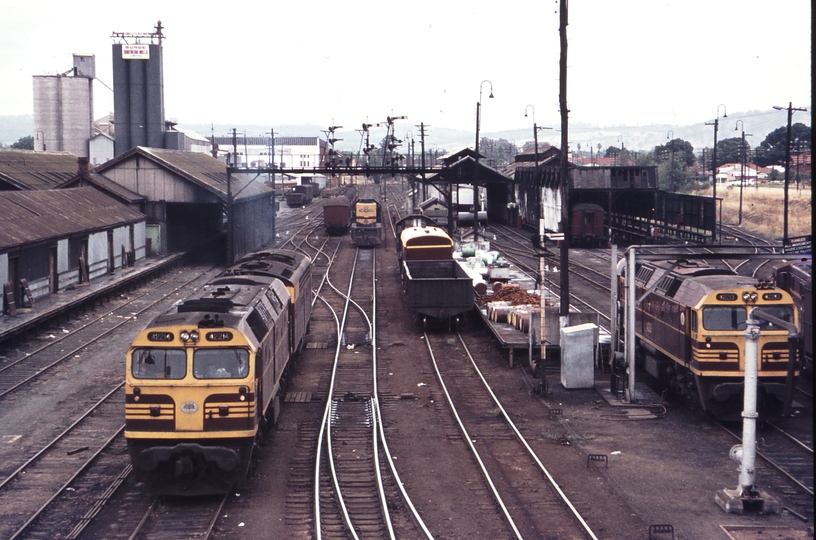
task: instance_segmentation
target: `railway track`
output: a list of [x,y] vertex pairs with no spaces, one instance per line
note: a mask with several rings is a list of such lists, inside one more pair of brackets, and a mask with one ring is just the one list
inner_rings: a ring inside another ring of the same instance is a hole
[[506,533],[516,538],[597,538],[581,515],[546,468],[530,443],[516,426],[481,372],[461,334],[457,334],[457,339],[425,333],[424,336],[435,371],[452,413],[456,418],[462,437],[483,474],[484,481],[507,526]]
[[[787,421],[790,426],[787,430],[780,427],[781,422],[762,422],[757,433],[757,451],[758,461],[757,480],[766,485],[769,481],[766,472],[762,470],[765,466],[779,473],[783,478],[776,482],[775,489],[785,495],[796,514],[803,515],[808,519],[813,519],[814,481],[812,428]],[[741,443],[742,437],[741,424],[725,424],[717,422],[720,427]],[[810,419],[802,420],[812,426]]]
[[200,267],[192,271],[192,278],[181,283],[173,279],[162,280],[158,285],[138,294],[128,297],[116,307],[88,321],[80,327],[54,338],[48,343],[32,351],[20,350],[0,367],[0,399],[20,388],[37,380],[47,372],[66,361],[79,358],[79,353],[108,336],[121,331],[126,325],[141,324],[140,318],[146,314],[155,312],[162,306],[167,306],[172,300],[180,297],[182,291],[194,286],[198,282],[202,282],[213,268]]
[[[0,536],[11,538],[35,538],[43,534],[49,537],[53,534],[70,535],[75,526],[93,516],[96,496],[88,496],[121,484],[129,473],[126,445],[122,436],[124,399],[120,374],[108,383],[100,382],[92,386],[76,401],[67,393],[59,414],[41,417],[36,430],[20,426],[14,415],[7,412],[0,433],[7,443],[0,451],[0,495],[9,514],[0,526]],[[69,333],[58,343],[41,347],[29,354],[18,353],[5,367],[2,379],[5,385],[2,396],[5,401],[19,401],[20,390],[34,384],[57,390],[68,385],[73,393],[78,382],[65,380],[68,374],[84,378],[85,364],[104,361],[116,347],[110,336],[124,332],[142,314],[158,313],[169,305],[181,291],[192,288],[209,274],[209,269],[199,267],[178,278],[161,282],[155,287]],[[124,356],[123,350],[115,355]]]
[[335,293],[332,299],[320,298],[333,313],[337,324],[338,338],[328,395],[317,443],[318,452],[315,460],[314,499],[316,538],[397,538],[395,530],[416,532],[421,520],[412,508],[387,451],[377,392],[375,269],[374,250],[356,249],[346,291],[327,281]]

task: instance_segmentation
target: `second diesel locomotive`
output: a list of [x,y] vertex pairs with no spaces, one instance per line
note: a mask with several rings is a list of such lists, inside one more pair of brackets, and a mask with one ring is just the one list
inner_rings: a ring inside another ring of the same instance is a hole
[[798,309],[800,334],[802,341],[802,368],[809,373],[813,374],[813,325],[812,321],[813,315],[812,292],[812,260],[809,256],[799,262],[788,264],[776,269],[774,273],[776,285],[791,294]]
[[195,294],[156,318],[134,339],[126,359],[126,379],[125,434],[133,467],[155,493],[181,495],[199,495],[224,493],[246,476],[254,449],[266,425],[275,423],[280,409],[280,395],[284,373],[293,355],[297,353],[307,328],[311,306],[311,271],[309,258],[293,251],[277,250],[250,254],[211,281]]
[[[798,324],[798,318],[791,296],[786,292],[754,278],[736,275],[728,270],[715,269],[693,261],[679,261],[673,264],[667,263],[640,264],[636,270],[636,296],[639,302],[636,309],[635,330],[637,342],[636,361],[664,386],[687,398],[713,416],[725,420],[738,420],[742,411],[745,361],[745,330],[747,317],[752,308],[758,307],[787,322]],[[763,321],[758,344],[758,410],[765,418],[781,413],[786,391],[785,383],[790,359],[786,330]],[[625,266],[621,263],[618,274],[623,274]]]

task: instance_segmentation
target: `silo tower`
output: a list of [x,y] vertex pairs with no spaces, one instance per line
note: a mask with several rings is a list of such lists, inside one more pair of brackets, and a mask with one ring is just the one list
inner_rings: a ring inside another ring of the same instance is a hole
[[73,54],[73,68],[61,74],[33,76],[34,106],[35,151],[68,151],[80,157],[88,157],[93,120],[93,89],[92,84],[95,77],[95,55]]
[[164,148],[165,125],[164,116],[163,88],[162,45],[163,38],[161,20],[152,33],[134,33],[114,32],[111,37],[114,41],[113,48],[114,116],[115,128],[114,155],[118,156],[137,146]]

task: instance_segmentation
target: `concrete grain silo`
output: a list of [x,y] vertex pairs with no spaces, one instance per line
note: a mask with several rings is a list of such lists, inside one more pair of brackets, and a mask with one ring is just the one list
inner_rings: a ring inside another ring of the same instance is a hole
[[113,44],[114,117],[115,131],[114,155],[118,156],[137,146],[156,148],[164,148],[164,135],[165,131],[163,93],[162,41],[161,22],[159,22],[154,33],[114,33],[112,37],[118,42]]
[[95,55],[73,54],[74,67],[62,74],[54,75],[33,76],[34,106],[35,151],[63,151],[72,153],[80,157],[89,157],[88,144],[91,136],[93,119],[93,95],[92,86],[95,75]]

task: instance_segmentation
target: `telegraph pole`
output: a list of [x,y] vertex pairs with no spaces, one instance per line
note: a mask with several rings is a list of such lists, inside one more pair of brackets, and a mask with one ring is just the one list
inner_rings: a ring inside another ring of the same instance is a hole
[[716,243],[717,239],[717,227],[718,223],[717,214],[717,199],[716,195],[717,181],[717,139],[718,131],[719,109],[721,105],[724,109],[723,119],[727,117],[727,113],[725,105],[721,104],[717,106],[717,116],[714,122],[707,122],[706,125],[714,125],[714,140],[712,165],[713,179],[713,195],[712,197],[714,205],[714,227],[712,233],[712,243]]
[[565,318],[568,325],[570,297],[569,290],[569,257],[570,235],[569,196],[568,156],[568,122],[567,95],[567,48],[568,0],[561,0],[560,9],[560,106],[562,135],[561,140],[561,164],[560,173],[562,197],[561,214],[564,237],[560,251],[560,286],[561,290],[560,303],[560,315],[563,322]]
[[790,175],[791,151],[792,117],[794,111],[806,111],[806,108],[793,108],[791,101],[787,108],[776,106],[772,107],[777,110],[788,110],[787,119],[786,156],[786,161],[784,185],[784,217],[783,248],[788,240],[788,208],[789,202],[788,195],[788,191]]

